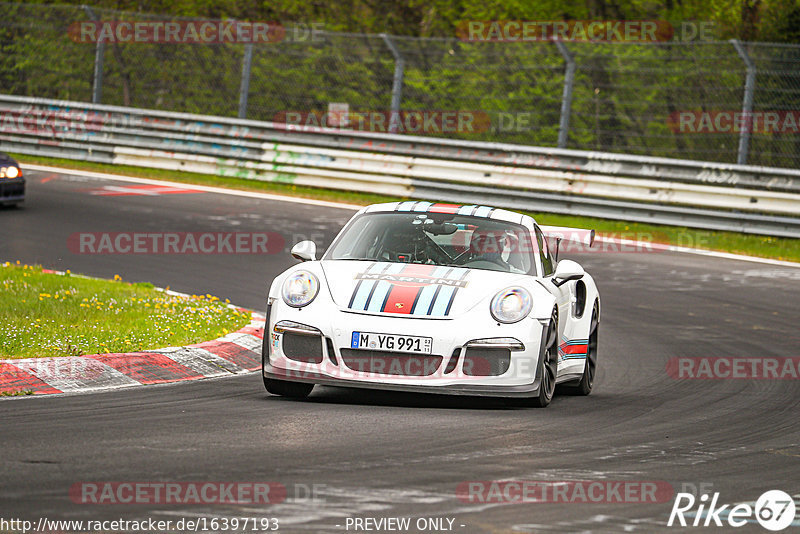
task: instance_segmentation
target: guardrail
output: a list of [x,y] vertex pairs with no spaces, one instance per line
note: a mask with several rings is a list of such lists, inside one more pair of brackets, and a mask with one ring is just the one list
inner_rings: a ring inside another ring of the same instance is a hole
[[7,152],[178,170],[300,185],[377,193],[400,197],[444,199],[455,202],[486,203],[509,208],[800,238],[800,171],[582,151],[321,128],[306,128],[282,124],[44,99],[0,95],[0,147]]

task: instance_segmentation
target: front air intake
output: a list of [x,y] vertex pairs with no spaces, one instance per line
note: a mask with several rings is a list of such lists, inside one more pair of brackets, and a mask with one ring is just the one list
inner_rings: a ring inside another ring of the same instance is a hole
[[467,347],[463,365],[464,374],[470,376],[498,376],[503,374],[508,371],[510,364],[511,351],[506,348],[495,348]]
[[376,374],[410,376],[429,376],[434,374],[442,364],[443,357],[439,355],[419,354],[413,354],[383,351],[346,349],[342,347],[340,351],[342,360],[347,367],[353,371],[371,374]]
[[285,356],[290,359],[299,362],[319,364],[323,361],[323,357],[322,338],[318,336],[303,335],[289,332],[285,332],[282,337],[282,349]]

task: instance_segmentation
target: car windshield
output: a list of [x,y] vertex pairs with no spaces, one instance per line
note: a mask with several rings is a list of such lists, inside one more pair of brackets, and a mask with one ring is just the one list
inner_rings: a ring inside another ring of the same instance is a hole
[[451,214],[390,212],[363,214],[346,227],[325,255],[325,259],[338,260],[364,260],[466,267],[471,268],[522,274],[535,274],[534,248],[529,231],[524,226],[492,219]]

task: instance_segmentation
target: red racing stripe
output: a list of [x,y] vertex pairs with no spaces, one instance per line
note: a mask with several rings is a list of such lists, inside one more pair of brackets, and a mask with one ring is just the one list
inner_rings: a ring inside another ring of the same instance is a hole
[[407,264],[398,275],[408,275],[427,276],[431,276],[436,268],[437,267],[433,265],[413,264]]
[[[418,295],[424,286],[419,284],[406,284],[401,282],[393,284],[391,289],[387,295],[384,305],[381,311],[389,313],[407,314],[411,313],[415,301]],[[431,276],[437,266],[416,264],[407,264],[397,276]]]
[[455,214],[459,210],[461,206],[459,205],[450,204],[436,203],[431,206],[427,211],[432,213],[436,213]]
[[388,295],[382,311],[388,313],[409,314],[413,308],[414,302],[422,288],[421,286],[411,286],[393,285]]
[[583,355],[587,353],[587,344],[576,344],[572,345],[564,345],[561,347],[563,354],[579,355]]

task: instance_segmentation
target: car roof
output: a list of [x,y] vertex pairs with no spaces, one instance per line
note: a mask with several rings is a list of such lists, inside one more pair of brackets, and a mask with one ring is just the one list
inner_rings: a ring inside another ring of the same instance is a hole
[[471,204],[467,205],[437,203],[426,201],[413,201],[407,201],[375,204],[364,207],[359,213],[396,212],[441,213],[487,218],[506,221],[527,226],[532,228],[535,221],[532,217],[508,210],[488,206]]

